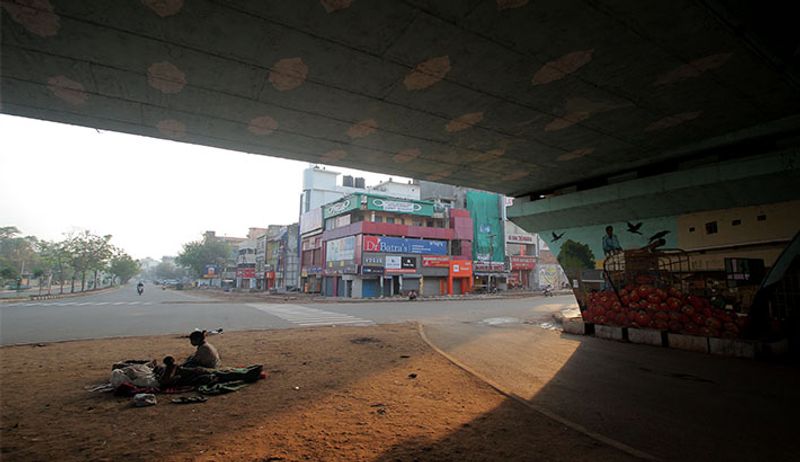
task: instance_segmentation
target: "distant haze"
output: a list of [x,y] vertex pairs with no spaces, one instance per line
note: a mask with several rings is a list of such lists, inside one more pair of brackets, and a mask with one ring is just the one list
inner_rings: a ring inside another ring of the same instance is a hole
[[[306,163],[201,146],[4,115],[0,116],[0,226],[16,226],[25,234],[51,240],[62,239],[62,233],[72,230],[87,229],[99,234],[113,234],[113,243],[137,258],[176,255],[183,243],[200,238],[205,230],[215,230],[218,235],[245,236],[249,227],[264,227],[270,224],[287,224],[297,221],[303,169],[307,167]],[[388,176],[332,167],[328,168],[342,173],[365,177],[368,186],[386,180]]]

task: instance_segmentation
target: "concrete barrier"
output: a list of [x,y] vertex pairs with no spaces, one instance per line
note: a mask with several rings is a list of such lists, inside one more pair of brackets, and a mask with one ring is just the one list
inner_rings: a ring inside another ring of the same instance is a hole
[[709,350],[711,354],[747,358],[754,358],[756,355],[756,347],[755,343],[735,339],[715,338],[711,337],[709,340]]
[[668,347],[684,350],[707,353],[709,352],[709,341],[707,337],[696,336],[680,334],[668,333]]
[[585,324],[581,318],[567,318],[562,321],[562,324],[564,332],[577,335],[585,335],[586,331]]
[[612,326],[600,325],[595,325],[595,335],[596,337],[621,341],[625,339],[625,335],[624,328]]
[[663,340],[662,331],[650,329],[628,328],[628,340],[633,343],[657,346],[663,346]]

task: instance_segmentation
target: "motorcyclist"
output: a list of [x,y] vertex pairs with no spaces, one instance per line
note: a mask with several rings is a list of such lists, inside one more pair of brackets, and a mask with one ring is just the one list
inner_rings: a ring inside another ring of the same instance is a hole
[[137,285],[137,291],[139,295],[143,295],[142,294],[144,290],[144,283],[140,281]]

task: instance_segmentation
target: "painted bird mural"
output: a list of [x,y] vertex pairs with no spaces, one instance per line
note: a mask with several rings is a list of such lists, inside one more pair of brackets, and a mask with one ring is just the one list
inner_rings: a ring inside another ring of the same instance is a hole
[[656,240],[660,239],[664,237],[671,232],[667,230],[663,230],[655,234],[649,238],[649,242],[652,242]]
[[641,222],[634,224],[630,222],[627,222],[627,231],[630,233],[637,234],[641,235],[640,229],[643,223]]
[[552,232],[552,241],[555,242],[561,239],[565,233],[566,232],[562,232],[560,235],[555,233],[556,232]]

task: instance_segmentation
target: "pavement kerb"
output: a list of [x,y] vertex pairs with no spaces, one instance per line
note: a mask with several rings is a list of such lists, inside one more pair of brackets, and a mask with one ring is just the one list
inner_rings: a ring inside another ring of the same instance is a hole
[[59,294],[41,295],[30,295],[25,297],[11,298],[6,298],[0,299],[0,304],[7,303],[13,303],[26,302],[41,300],[45,300],[67,298],[94,295],[120,289],[122,286],[114,286],[100,289],[81,292]]
[[418,332],[423,341],[432,349],[456,366],[489,386],[499,393],[543,415],[604,444],[611,446],[632,456],[646,460],[659,460],[654,456],[615,440],[590,430],[580,424],[573,422],[550,411],[534,404],[522,397],[505,389],[494,381],[474,370],[451,355],[447,353],[438,347],[427,337],[422,323],[417,323]]

